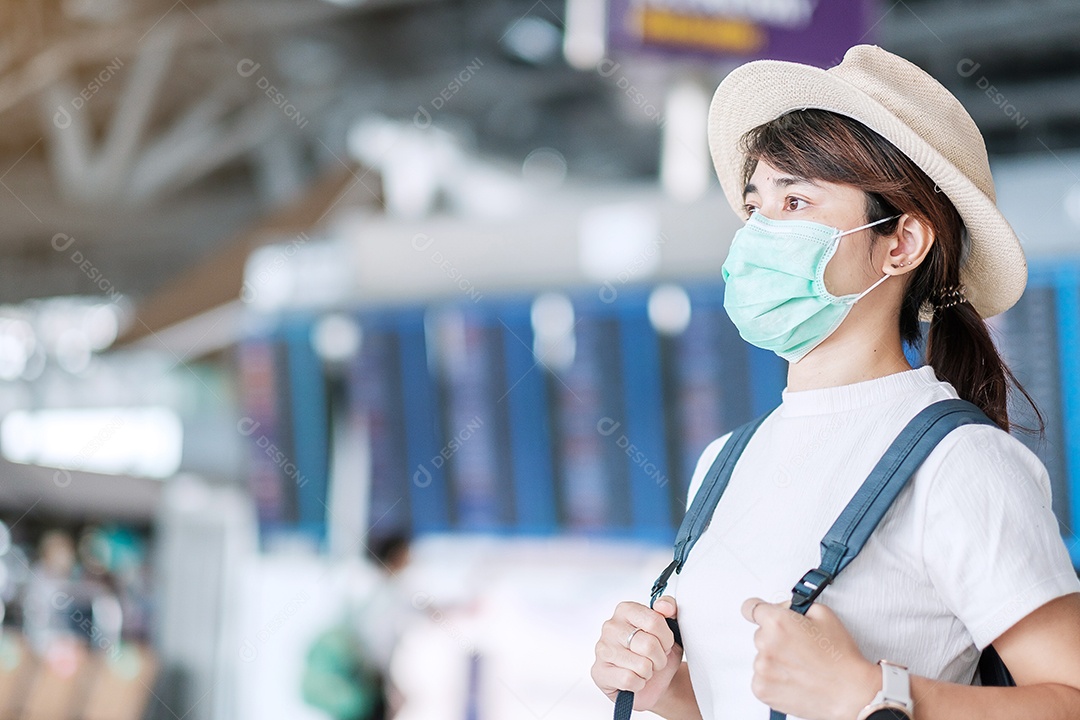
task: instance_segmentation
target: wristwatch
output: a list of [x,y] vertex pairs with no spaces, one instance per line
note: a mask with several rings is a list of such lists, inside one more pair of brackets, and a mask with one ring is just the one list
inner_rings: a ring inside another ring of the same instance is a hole
[[882,669],[882,688],[873,699],[859,714],[856,720],[913,720],[913,702],[911,698],[908,667],[880,659],[879,664]]

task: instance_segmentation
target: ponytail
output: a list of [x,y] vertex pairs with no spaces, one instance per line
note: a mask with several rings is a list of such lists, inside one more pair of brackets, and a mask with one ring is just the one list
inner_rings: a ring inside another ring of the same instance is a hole
[[960,397],[976,405],[1001,428],[1007,431],[1017,427],[1010,423],[1008,409],[1008,397],[1010,383],[1022,393],[1034,410],[1038,426],[1037,431],[1027,428],[1018,428],[1042,434],[1045,428],[1044,418],[1032,399],[1019,383],[1000,355],[989,333],[989,328],[970,303],[965,300],[955,304],[945,303],[935,307],[928,334],[926,346],[926,358],[939,378],[948,382],[955,388]]

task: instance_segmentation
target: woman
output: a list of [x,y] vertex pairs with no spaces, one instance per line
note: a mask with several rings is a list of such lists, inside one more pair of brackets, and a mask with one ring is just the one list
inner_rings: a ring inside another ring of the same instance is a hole
[[[622,602],[602,630],[591,675],[613,700],[620,688],[636,692],[635,706],[669,718],[766,719],[770,707],[802,720],[908,717],[926,720],[1080,717],[1080,585],[1052,514],[1048,474],[1036,456],[1008,434],[1007,389],[1014,380],[991,341],[984,319],[1011,307],[1027,283],[1025,258],[1014,233],[996,207],[983,141],[970,117],[951,94],[915,66],[874,46],[857,46],[831,70],[763,60],[739,67],[719,86],[710,111],[710,146],[725,195],[748,222],[736,235],[724,265],[725,307],[745,340],[776,352],[790,363],[781,405],[760,426],[741,457],[710,524],[689,558],[672,592],[654,606]],[[906,422],[931,403],[957,396],[977,404],[998,426],[966,425],[950,433],[919,468],[862,550],[803,617],[787,608],[792,583],[818,562],[819,540]],[[1019,687],[996,688],[971,686],[980,651],[992,642]],[[926,367],[911,369],[902,344],[920,340],[920,319],[930,319]],[[890,672],[910,695],[895,711],[881,712],[883,677]],[[692,479],[690,499],[727,437],[705,449]],[[677,616],[685,646],[685,659],[663,619]]]

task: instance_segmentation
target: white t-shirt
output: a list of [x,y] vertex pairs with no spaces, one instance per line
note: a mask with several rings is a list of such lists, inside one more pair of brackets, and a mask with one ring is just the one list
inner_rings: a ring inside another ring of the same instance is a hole
[[[981,649],[1022,618],[1051,599],[1080,590],[1080,585],[1052,512],[1049,477],[1041,461],[1019,441],[995,427],[967,425],[952,432],[934,450],[896,500],[858,556],[817,599],[837,614],[869,660],[887,659],[907,665],[913,674],[966,684],[971,683]],[[925,367],[847,386],[783,393],[783,404],[764,421],[745,449],[710,524],[669,590],[677,598],[679,622],[696,697],[705,720],[768,720],[768,708],[751,694],[754,625],[740,615],[740,605],[752,595],[774,602],[789,601],[792,585],[820,561],[820,540],[903,426],[928,404],[958,395],[950,384],[938,381],[931,367]],[[690,490],[691,499],[728,436],[710,443],[697,464]]]

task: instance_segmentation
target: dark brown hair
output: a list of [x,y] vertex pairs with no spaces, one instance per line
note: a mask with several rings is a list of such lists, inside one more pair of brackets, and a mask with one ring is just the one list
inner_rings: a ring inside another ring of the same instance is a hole
[[[851,118],[823,110],[807,109],[788,113],[747,133],[741,141],[747,159],[743,171],[743,183],[748,182],[759,159],[791,175],[854,186],[865,192],[867,200],[867,222],[907,212],[921,220],[934,230],[935,240],[925,260],[910,274],[901,306],[898,326],[903,341],[920,347],[923,339],[918,310],[928,303],[935,306],[925,347],[927,360],[939,378],[949,381],[963,398],[979,406],[999,427],[1009,431],[1008,400],[1010,385],[1016,388],[1033,407],[1041,434],[1045,423],[1036,405],[1001,358],[983,319],[967,300],[943,309],[936,306],[943,294],[959,284],[964,231],[963,221],[950,200],[912,160],[875,132]],[[896,220],[873,227],[875,239],[896,232]]]

